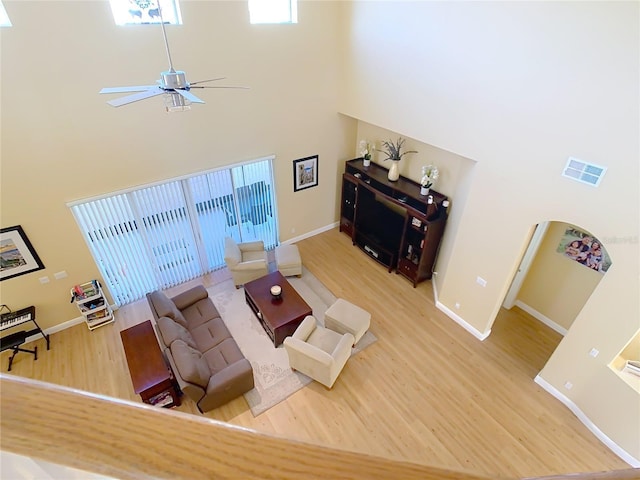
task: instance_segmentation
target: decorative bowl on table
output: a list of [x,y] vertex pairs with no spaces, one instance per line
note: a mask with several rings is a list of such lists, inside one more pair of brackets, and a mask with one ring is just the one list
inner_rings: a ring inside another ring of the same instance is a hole
[[273,298],[275,299],[279,299],[281,298],[282,290],[281,286],[277,285],[275,285],[270,288],[270,292]]

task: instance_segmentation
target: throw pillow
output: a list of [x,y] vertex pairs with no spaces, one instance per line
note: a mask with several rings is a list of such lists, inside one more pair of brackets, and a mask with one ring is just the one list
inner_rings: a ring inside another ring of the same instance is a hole
[[187,323],[184,317],[173,301],[164,293],[161,291],[155,291],[149,294],[154,308],[158,317],[170,317],[185,327],[187,327]]
[[197,350],[191,347],[181,340],[176,340],[171,345],[170,349],[177,369],[180,376],[187,382],[195,384],[206,389],[211,375],[209,368],[201,353]]
[[197,344],[188,330],[172,319],[167,317],[160,317],[157,321],[158,328],[161,334],[164,344],[168,347],[176,340],[181,340],[193,348],[197,348]]

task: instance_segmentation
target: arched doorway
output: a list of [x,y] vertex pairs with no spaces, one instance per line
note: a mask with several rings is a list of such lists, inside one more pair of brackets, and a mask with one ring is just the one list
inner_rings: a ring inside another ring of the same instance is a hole
[[[540,222],[532,231],[531,238],[505,299],[502,307],[510,311],[514,306],[564,336],[612,263],[610,258],[600,240],[588,230],[572,224],[559,221]],[[510,319],[518,319],[513,315]]]

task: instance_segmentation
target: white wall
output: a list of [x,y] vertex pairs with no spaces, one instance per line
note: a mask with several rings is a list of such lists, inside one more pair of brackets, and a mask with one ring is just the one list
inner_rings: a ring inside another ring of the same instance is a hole
[[[124,28],[113,25],[107,1],[3,1],[14,27],[0,30],[1,76],[1,226],[23,225],[47,269],[0,283],[0,302],[17,308],[36,303],[41,327],[52,327],[78,315],[69,301],[69,286],[97,276],[97,270],[64,202],[270,154],[276,154],[276,183],[283,241],[337,221],[338,180],[356,142],[356,123],[349,116],[478,163],[462,169],[454,203],[457,208],[456,230],[448,229],[438,264],[440,301],[450,308],[459,301],[461,317],[480,332],[489,331],[534,224],[551,219],[582,226],[603,240],[614,262],[540,376],[566,394],[603,432],[636,458],[640,458],[640,431],[628,427],[640,423],[639,396],[606,367],[638,329],[639,254],[638,123],[638,4],[633,2],[300,2],[298,26],[249,26],[245,1],[183,1],[184,26],[168,28],[174,64],[195,81],[223,74],[232,82],[251,86],[251,91],[208,91],[201,96],[208,102],[182,115],[165,115],[159,99],[113,110],[97,92],[103,87],[153,82],[167,66],[160,33],[147,27]],[[559,177],[568,155],[610,167],[600,188],[595,189]],[[320,154],[319,186],[293,194],[292,159]],[[37,279],[65,269],[70,277],[41,286]],[[594,345],[602,353],[594,360],[587,355]],[[484,289],[475,282],[478,274],[488,281]],[[569,392],[562,387],[568,379],[575,385]]]
[[[169,65],[159,25],[115,26],[108,1],[3,1],[14,27],[0,29],[2,66],[1,87],[1,202],[2,226],[22,225],[47,269],[1,282],[0,301],[16,309],[35,303],[40,327],[48,328],[79,316],[69,301],[69,287],[97,277],[98,272],[65,202],[269,155],[275,153],[275,177],[282,241],[331,224],[337,219],[338,179],[355,137],[355,122],[337,114],[338,66],[336,56],[339,46],[335,30],[337,3],[301,2],[298,25],[249,25],[246,1],[181,1],[184,25],[166,27],[175,68],[185,70],[189,82],[226,75],[226,84],[250,86],[250,90],[196,90],[206,102],[185,113],[165,114],[162,96],[118,108],[109,107],[105,101],[118,95],[98,95],[101,87],[152,84]],[[319,154],[319,186],[293,193],[293,159]],[[70,275],[63,280],[53,280],[53,273],[64,270]],[[52,282],[42,286],[37,280],[46,275]]]
[[[579,225],[603,240],[614,263],[541,373],[541,377],[564,395],[626,452],[640,460],[640,430],[629,426],[640,424],[640,398],[606,366],[639,329],[639,185],[639,3],[633,2],[350,2],[343,6],[349,25],[349,45],[342,58],[345,70],[340,109],[345,114],[476,161],[460,221],[454,236],[447,234],[439,262],[447,264],[445,276],[438,278],[440,302],[452,311],[459,302],[458,316],[479,332],[489,332],[535,224],[553,220]],[[598,189],[562,178],[560,174],[569,155],[610,168]],[[595,360],[587,355],[593,346],[602,352]],[[485,288],[476,283],[477,275],[488,281]],[[568,380],[574,385],[570,391],[563,387]]]

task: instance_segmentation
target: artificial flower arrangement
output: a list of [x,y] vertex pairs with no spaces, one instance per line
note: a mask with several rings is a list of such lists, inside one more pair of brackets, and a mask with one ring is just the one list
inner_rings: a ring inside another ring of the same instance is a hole
[[431,188],[434,182],[438,179],[439,175],[439,171],[437,167],[431,164],[422,167],[422,171],[421,186],[426,189]]
[[396,161],[400,161],[404,155],[411,153],[419,153],[416,151],[411,151],[401,152],[403,146],[405,142],[405,139],[399,137],[395,144],[392,140],[388,141],[383,141],[381,145],[382,145],[383,150],[378,150],[379,152],[384,153],[387,157],[383,161],[389,160]]
[[360,152],[360,156],[365,160],[370,161],[372,156],[371,153],[373,150],[373,148],[371,144],[368,140],[361,140],[359,143]]

